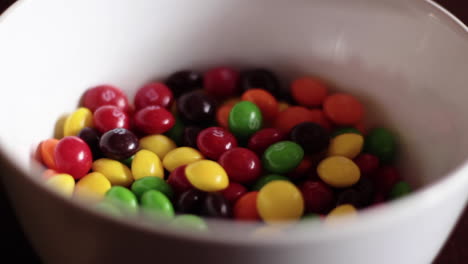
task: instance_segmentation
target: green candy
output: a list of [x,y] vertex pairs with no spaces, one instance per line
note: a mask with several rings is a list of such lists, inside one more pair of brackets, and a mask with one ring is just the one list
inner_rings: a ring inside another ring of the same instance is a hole
[[246,138],[248,137],[257,131],[262,128],[262,115],[260,110],[254,103],[247,101],[242,101],[234,105],[230,112],[228,120],[229,126],[229,130],[235,135],[240,138]]
[[174,198],[174,193],[171,186],[163,179],[162,178],[149,176],[150,177],[144,177],[137,180],[132,184],[131,189],[134,194],[140,199],[143,194],[144,193],[150,190],[156,190],[161,192],[165,195],[170,199]]
[[96,210],[114,217],[122,217],[123,215],[119,208],[113,205],[113,204],[106,201],[104,201],[99,203],[95,206]]
[[138,204],[136,196],[128,189],[124,187],[120,186],[113,186],[107,191],[105,195],[105,199],[121,210],[125,213],[131,214],[133,215],[137,214],[138,210]]
[[165,135],[172,139],[178,145],[176,146],[181,146],[182,144],[182,138],[184,129],[184,125],[181,119],[177,116],[176,116],[174,125],[170,130],[165,133]]
[[208,227],[206,223],[203,219],[198,216],[190,214],[182,214],[184,215],[179,215],[175,217],[173,221],[169,224],[172,226],[176,228],[187,230],[199,231],[205,231],[209,228]]
[[174,209],[172,204],[168,198],[162,192],[155,190],[149,190],[144,193],[141,197],[141,207],[146,215],[156,220],[168,220],[174,218]]
[[365,139],[364,153],[366,152],[377,156],[382,163],[389,163],[393,161],[395,157],[397,145],[396,147],[396,141],[394,136],[391,132],[386,129],[382,128],[375,128],[370,131]]
[[291,171],[299,165],[302,160],[304,156],[304,152],[301,146],[294,142],[290,141],[282,141],[274,144],[267,148],[263,154],[262,163],[265,169],[273,173],[283,174]]
[[404,181],[399,181],[401,182],[397,182],[392,188],[389,194],[390,199],[396,199],[404,196],[407,195],[412,192],[411,186],[406,182]]
[[284,176],[275,174],[268,174],[270,175],[266,175],[258,179],[252,187],[252,190],[257,191],[259,191],[263,186],[272,181],[277,180],[281,180],[290,181],[290,179]]
[[342,134],[351,133],[353,133],[361,135],[363,134],[360,131],[353,127],[342,127],[344,128],[339,128],[333,131],[331,135],[332,138]]
[[132,155],[132,156],[122,161],[121,162],[127,166],[129,168],[131,168],[131,165],[135,155]]

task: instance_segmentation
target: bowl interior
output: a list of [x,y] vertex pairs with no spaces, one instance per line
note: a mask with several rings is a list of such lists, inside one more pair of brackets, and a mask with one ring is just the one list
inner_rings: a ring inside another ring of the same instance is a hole
[[182,5],[171,1],[102,1],[72,1],[65,3],[50,1],[24,1],[13,8],[0,22],[0,80],[0,86],[6,96],[0,105],[2,130],[0,134],[1,152],[24,171],[30,171],[32,149],[42,140],[52,136],[56,120],[75,109],[84,90],[97,84],[108,83],[122,88],[132,98],[136,89],[150,80],[162,80],[172,72],[182,69],[196,69],[202,71],[213,66],[228,65],[244,69],[254,67],[267,67],[278,73],[286,86],[292,78],[304,75],[318,76],[328,81],[333,91],[345,91],[356,95],[364,102],[369,126],[380,125],[393,129],[399,135],[400,153],[399,163],[403,177],[418,187],[430,185],[442,178],[465,161],[468,154],[468,121],[465,113],[468,109],[466,84],[468,53],[468,43],[466,33],[442,12],[425,1],[269,1],[265,0],[235,1],[209,0],[186,2]]

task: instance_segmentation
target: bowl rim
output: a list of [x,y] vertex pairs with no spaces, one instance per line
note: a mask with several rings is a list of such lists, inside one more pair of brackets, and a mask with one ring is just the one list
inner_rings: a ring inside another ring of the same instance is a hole
[[[115,226],[136,232],[142,232],[159,238],[164,237],[181,240],[185,242],[191,241],[197,243],[203,243],[221,245],[230,245],[256,247],[285,246],[292,246],[296,244],[316,241],[335,240],[352,236],[358,232],[377,230],[384,225],[388,226],[418,213],[437,204],[439,200],[432,198],[454,192],[468,185],[468,162],[464,162],[451,170],[443,177],[406,197],[397,200],[382,206],[361,210],[358,216],[359,220],[342,226],[337,226],[332,229],[322,228],[318,221],[303,224],[315,235],[307,237],[302,236],[290,237],[270,237],[266,239],[249,239],[226,236],[208,236],[194,232],[181,232],[169,229],[150,226],[141,222],[135,222],[127,218],[116,218],[92,209],[87,205],[81,202],[67,199],[49,189],[36,177],[31,176],[32,169],[26,169],[19,166],[7,154],[0,145],[0,157],[4,161],[22,177],[49,196],[63,205],[98,219]],[[468,27],[457,17],[439,4],[432,0],[413,0],[406,2],[416,7],[426,5],[433,11],[440,15],[441,22],[453,29],[462,32],[468,43]],[[0,25],[20,7],[31,1],[25,0],[19,0],[15,2],[0,15]],[[227,224],[230,220],[221,220]],[[215,222],[220,220],[209,220]],[[1,175],[0,180],[4,181]]]

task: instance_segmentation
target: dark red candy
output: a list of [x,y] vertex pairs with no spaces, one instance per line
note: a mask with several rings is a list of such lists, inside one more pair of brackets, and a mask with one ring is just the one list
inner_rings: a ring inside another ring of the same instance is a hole
[[182,70],[184,71],[179,71],[169,76],[165,83],[171,89],[173,93],[176,98],[187,92],[197,89],[202,88],[203,82],[202,75],[196,72],[187,70]]
[[271,145],[280,141],[283,140],[284,136],[278,129],[274,128],[265,128],[258,131],[251,136],[248,143],[248,148],[257,153],[260,157],[266,149]]
[[219,193],[207,193],[203,202],[201,213],[202,215],[210,217],[219,218],[228,218],[232,217],[232,208],[227,199],[225,199],[223,195]]
[[215,119],[216,107],[216,102],[211,96],[207,95],[201,91],[195,91],[183,94],[177,101],[177,110],[181,117],[183,119],[187,122],[198,124],[202,123],[211,122]]
[[188,126],[184,128],[182,136],[182,145],[194,148],[197,148],[197,141],[198,135],[203,129],[203,128],[196,126]]
[[92,112],[96,111],[100,107],[106,105],[111,105],[115,106],[125,112],[129,111],[129,105],[127,97],[119,88],[109,85],[101,85],[88,89],[84,94],[82,100],[82,105],[87,108],[91,110]]
[[231,68],[227,67],[219,67],[211,69],[204,74],[204,87],[206,92],[216,97],[228,97],[236,95],[239,91],[238,87],[239,73],[235,70]]
[[401,179],[398,171],[395,167],[391,166],[384,166],[380,168],[379,168],[373,178],[374,182],[374,185],[378,193],[382,193],[385,195],[387,195],[396,182],[397,182]]
[[103,155],[100,149],[99,144],[101,133],[97,130],[94,128],[89,127],[85,127],[79,132],[77,136],[87,143],[92,153],[93,158],[96,159],[101,158]]
[[352,187],[359,193],[360,199],[360,203],[361,207],[364,207],[369,205],[373,202],[373,198],[375,194],[375,190],[373,182],[369,178],[365,177],[361,177],[357,184],[356,184]]
[[321,126],[315,123],[309,122],[303,122],[293,127],[290,133],[290,139],[300,145],[304,149],[305,153],[310,154],[314,154],[319,153],[323,151],[328,147],[330,139],[330,133]]
[[160,106],[164,108],[170,108],[174,100],[174,98],[171,90],[163,83],[154,82],[145,85],[138,90],[135,96],[134,103],[137,110],[141,109],[147,106],[153,105],[156,106]]
[[314,164],[313,160],[309,157],[305,156],[299,165],[292,171],[287,174],[287,177],[291,178],[293,180],[300,180],[308,176],[310,173],[314,168]]
[[280,89],[280,85],[278,80],[275,74],[269,70],[263,69],[253,69],[255,70],[250,70],[242,72],[240,76],[240,88],[244,91],[251,89],[257,89],[257,88],[266,90],[272,94],[277,95]]
[[104,133],[110,130],[117,128],[122,128],[129,129],[130,119],[127,113],[123,111],[119,108],[115,106],[110,105],[106,105],[98,108],[94,113],[93,120],[94,126],[99,132]]
[[212,159],[217,160],[222,154],[231,149],[237,147],[237,141],[235,137],[232,133],[225,129],[221,127],[210,127],[203,130],[198,134],[197,139],[197,146],[201,153],[205,156]]
[[251,183],[258,179],[261,175],[262,171],[262,165],[260,160],[258,156],[252,151],[248,149],[238,147],[225,152],[218,160],[219,164],[223,167],[228,175],[230,180],[241,183]]
[[371,154],[365,153],[363,153],[354,159],[355,164],[359,167],[362,176],[368,176],[374,173],[379,167],[379,159],[375,156]]
[[54,154],[56,168],[58,172],[70,174],[74,179],[79,179],[86,175],[90,170],[92,165],[93,159],[91,151],[88,145],[80,138],[76,136],[68,136],[61,139],[58,143],[55,149]]
[[171,112],[162,107],[158,106],[148,106],[141,109],[135,114],[134,119],[134,124],[137,129],[142,132],[148,134],[160,134],[168,131],[175,125],[175,120]]
[[335,202],[334,194],[330,187],[320,181],[306,181],[301,184],[300,189],[302,193],[305,202],[306,212],[310,213],[314,213],[323,214],[328,212],[333,206]]
[[196,189],[190,189],[190,190],[183,192],[178,198],[176,204],[176,210],[180,213],[195,214],[199,214],[202,208],[204,200],[205,200],[206,193],[200,191]]
[[224,189],[221,193],[230,203],[232,205],[243,195],[246,193],[247,193],[247,188],[242,185],[238,183],[234,182],[231,181],[226,189]]
[[342,205],[345,204],[350,204],[354,206],[356,208],[361,208],[361,200],[359,192],[354,189],[350,188],[343,191],[338,194],[337,199],[336,206]]
[[185,173],[185,169],[187,165],[183,165],[176,168],[176,169],[171,172],[168,178],[167,183],[172,187],[176,194],[180,194],[193,188],[193,187],[188,180]]
[[136,153],[138,149],[139,145],[139,141],[137,137],[130,131],[126,129],[122,128],[118,128],[109,131],[103,134],[100,140],[99,145],[102,152],[105,156],[112,159],[121,160],[127,159]]

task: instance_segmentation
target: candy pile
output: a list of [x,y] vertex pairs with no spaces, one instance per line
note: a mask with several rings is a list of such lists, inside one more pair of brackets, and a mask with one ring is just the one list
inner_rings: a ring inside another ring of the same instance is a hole
[[347,93],[331,93],[325,83],[316,78],[304,77],[294,80],[288,89],[283,89],[274,73],[264,69],[249,70],[240,73],[229,67],[218,67],[201,74],[191,71],[176,72],[165,81],[146,84],[137,91],[132,106],[122,90],[107,84],[88,89],[84,94],[79,108],[67,117],[61,129],[63,135],[42,141],[37,150],[38,158],[48,168],[43,174],[46,184],[67,197],[87,200],[98,208],[117,216],[129,216],[145,215],[155,220],[167,220],[172,224],[201,229],[207,228],[201,216],[267,222],[292,221],[307,217],[326,216],[326,220],[340,214],[355,214],[356,210],[408,194],[411,189],[392,164],[396,154],[396,141],[393,134],[385,128],[374,128],[367,131],[363,124],[364,108],[357,98]]

